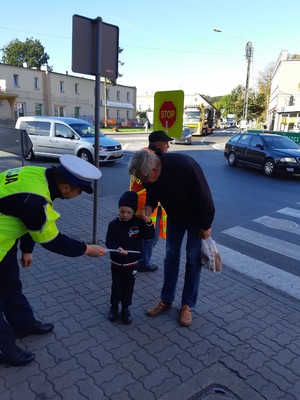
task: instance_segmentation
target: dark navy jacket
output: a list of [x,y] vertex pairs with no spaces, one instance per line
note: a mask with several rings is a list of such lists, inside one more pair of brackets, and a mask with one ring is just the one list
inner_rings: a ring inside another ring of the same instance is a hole
[[124,264],[133,263],[137,261],[141,258],[142,246],[142,240],[148,240],[154,238],[154,233],[155,233],[153,224],[147,224],[141,219],[135,216],[129,221],[123,221],[118,217],[111,221],[109,224],[106,237],[106,247],[110,249],[117,249],[121,247],[125,250],[133,250],[141,252],[139,253],[130,253],[125,256],[115,252],[110,253],[111,260],[117,262],[115,263]]

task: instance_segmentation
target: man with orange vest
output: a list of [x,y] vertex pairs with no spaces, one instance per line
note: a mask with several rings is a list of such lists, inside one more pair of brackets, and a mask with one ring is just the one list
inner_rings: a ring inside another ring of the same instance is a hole
[[[166,222],[167,216],[165,211],[159,202],[158,207],[157,207],[150,216],[155,228],[155,237],[152,239],[143,241],[143,252],[138,272],[155,272],[158,268],[156,265],[152,264],[151,259],[153,249],[157,243],[159,238],[163,238],[166,239]],[[149,141],[148,147],[145,149],[153,153],[158,152],[167,152],[169,147],[169,142],[174,140],[163,131],[158,131],[154,131],[150,134],[148,139]],[[138,178],[131,176],[130,179],[130,190],[137,192],[138,196],[138,205],[137,216],[139,216],[146,203],[146,190],[142,183]]]

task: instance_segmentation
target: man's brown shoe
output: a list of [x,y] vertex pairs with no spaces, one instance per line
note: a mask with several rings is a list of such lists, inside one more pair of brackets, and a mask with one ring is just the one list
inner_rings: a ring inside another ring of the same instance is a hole
[[192,309],[187,305],[183,305],[181,308],[179,316],[179,324],[182,326],[188,327],[189,326],[192,324]]
[[155,317],[163,313],[169,309],[171,308],[171,304],[164,303],[164,302],[160,300],[156,306],[147,310],[146,313],[147,316],[151,317]]

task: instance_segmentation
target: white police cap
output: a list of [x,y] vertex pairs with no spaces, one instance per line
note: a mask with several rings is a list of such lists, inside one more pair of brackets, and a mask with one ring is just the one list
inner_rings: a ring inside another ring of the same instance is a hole
[[93,193],[92,184],[93,180],[98,180],[102,175],[101,171],[92,164],[74,155],[65,154],[60,157],[61,168],[60,168],[62,173],[68,181],[81,187],[82,190],[89,194]]

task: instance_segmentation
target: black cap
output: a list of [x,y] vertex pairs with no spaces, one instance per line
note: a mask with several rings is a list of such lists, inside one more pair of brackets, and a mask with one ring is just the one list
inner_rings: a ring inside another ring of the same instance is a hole
[[120,197],[119,202],[119,207],[124,206],[129,207],[135,211],[133,212],[136,212],[138,207],[138,196],[136,192],[132,191],[127,191]]
[[170,137],[164,132],[165,131],[159,130],[157,131],[153,131],[149,136],[149,142],[152,143],[160,141],[167,142],[171,141],[174,139]]

